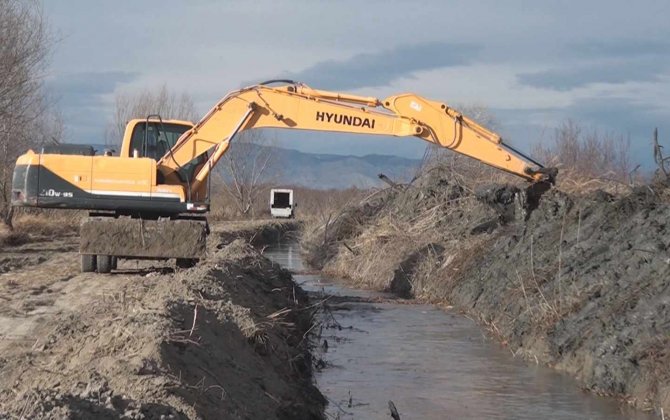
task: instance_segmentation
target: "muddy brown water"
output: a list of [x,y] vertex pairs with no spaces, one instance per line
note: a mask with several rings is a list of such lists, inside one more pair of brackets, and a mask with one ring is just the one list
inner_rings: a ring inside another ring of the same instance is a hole
[[[319,275],[294,274],[294,280],[309,292],[339,296],[329,305],[330,310],[322,315],[323,327],[316,356],[326,363],[315,375],[317,386],[330,402],[326,413],[329,418],[352,419],[390,419],[389,400],[393,401],[402,419],[550,419],[655,419],[654,415],[631,409],[610,398],[601,397],[582,391],[574,379],[545,367],[516,358],[507,350],[488,338],[474,321],[460,314],[448,312],[431,305],[365,302],[393,297],[385,294],[349,288],[336,280]],[[265,255],[275,262],[296,273],[305,272],[297,243],[285,243],[266,248]],[[324,339],[328,344],[324,352]]]

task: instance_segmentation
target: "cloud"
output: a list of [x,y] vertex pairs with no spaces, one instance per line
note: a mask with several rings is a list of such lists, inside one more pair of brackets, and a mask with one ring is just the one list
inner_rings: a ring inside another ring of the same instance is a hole
[[611,98],[591,98],[578,100],[563,112],[575,119],[598,126],[602,129],[612,131],[617,131],[624,134],[628,134],[646,144],[650,137],[655,126],[668,125],[664,123],[670,120],[670,111],[650,103],[638,103],[628,98],[613,97]]
[[66,74],[55,77],[46,83],[48,90],[60,97],[61,101],[64,106],[84,106],[98,103],[101,95],[113,93],[116,88],[119,84],[126,83],[134,80],[138,77],[137,73],[118,71],[106,71],[102,72],[83,72]]
[[479,48],[468,44],[456,44],[444,42],[430,42],[420,44],[399,46],[374,53],[368,53],[358,54],[346,60],[328,60],[319,62],[299,72],[286,73],[280,78],[287,78],[328,89],[335,90],[351,89],[386,86],[398,78],[411,76],[414,72],[452,66],[464,65],[472,61]]
[[[646,126],[657,120],[658,110],[638,107],[639,102],[667,107],[670,67],[670,26],[666,24],[670,1],[657,1],[638,8],[623,0],[587,2],[580,6],[579,13],[560,2],[534,2],[531,8],[527,1],[515,0],[494,5],[465,1],[452,8],[439,0],[424,1],[419,8],[413,2],[378,2],[375,13],[356,13],[361,2],[301,2],[300,8],[289,2],[224,2],[199,5],[169,0],[169,7],[156,7],[166,1],[138,2],[137,7],[121,11],[114,2],[101,2],[44,0],[45,12],[55,29],[65,35],[54,51],[52,67],[59,76],[48,82],[57,97],[72,138],[82,142],[100,138],[114,110],[109,97],[126,83],[142,88],[162,83],[190,91],[203,111],[228,90],[239,87],[237,80],[259,81],[264,75],[300,80],[319,88],[348,91],[369,87],[373,95],[385,96],[387,85],[456,103],[477,102],[511,110],[498,116],[502,129],[517,128],[509,137],[514,141],[524,135],[532,141],[568,117],[587,125],[598,124],[601,128],[642,133],[641,139],[648,139]],[[305,151],[322,151],[411,154],[422,142],[348,138],[311,133],[299,137],[294,129],[285,134],[287,146],[300,145]],[[604,94],[633,97],[637,103],[623,100],[584,99]],[[179,60],[172,54],[165,54],[166,46],[179,53]],[[165,22],[180,22],[178,32]],[[536,135],[529,135],[529,127],[537,127]],[[633,80],[653,83],[624,83]],[[664,82],[654,82],[663,74]],[[146,20],[147,12],[155,19]]]
[[622,39],[620,40],[596,41],[585,43],[577,43],[568,46],[567,50],[575,55],[588,58],[601,57],[626,57],[630,58],[644,56],[666,56],[670,55],[670,42],[664,40],[662,41],[650,39]]
[[568,91],[595,83],[622,84],[628,82],[657,82],[670,66],[670,61],[661,57],[648,57],[639,59],[621,60],[604,60],[600,62],[587,64],[578,64],[571,66],[531,73],[522,73],[517,76],[517,81],[522,84],[537,88],[551,89],[557,91]]
[[82,72],[66,74],[55,78],[50,83],[53,87],[61,89],[70,89],[90,91],[101,92],[107,92],[114,88],[119,83],[132,81],[137,75],[137,73],[120,71],[104,71],[102,72]]
[[634,163],[640,163],[646,169],[653,167],[651,136],[654,128],[658,126],[662,138],[670,138],[670,110],[658,106],[652,103],[640,103],[624,97],[581,98],[565,108],[546,108],[533,110],[523,109],[498,109],[492,110],[497,118],[503,122],[504,134],[509,135],[509,141],[527,151],[532,150],[532,146],[540,141],[550,142],[555,129],[561,122],[571,119],[588,131],[594,129],[603,134],[630,138],[630,150]]
[[101,72],[86,72],[70,73],[57,76],[46,82],[47,89],[56,100],[59,108],[64,116],[66,128],[66,140],[81,143],[102,143],[104,130],[111,116],[112,111],[104,100],[104,96],[113,93],[118,85],[132,81],[138,77],[137,73],[118,71],[105,71]]
[[622,84],[628,82],[655,82],[670,69],[670,42],[664,40],[646,39],[620,39],[603,41],[599,40],[569,44],[565,46],[562,54],[566,63],[557,68],[536,72],[519,74],[517,80],[524,85],[558,91],[568,91],[594,83]]

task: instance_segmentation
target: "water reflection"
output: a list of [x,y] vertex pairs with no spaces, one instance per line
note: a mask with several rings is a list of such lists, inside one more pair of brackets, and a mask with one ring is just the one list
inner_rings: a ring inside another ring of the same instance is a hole
[[[462,315],[445,312],[431,305],[412,305],[393,303],[373,303],[334,298],[324,316],[320,341],[321,357],[327,366],[315,374],[318,386],[331,403],[328,408],[328,415],[333,418],[348,419],[391,419],[387,401],[393,401],[403,419],[538,419],[653,419],[653,415],[621,407],[616,401],[582,392],[574,380],[549,369],[513,357],[511,353],[485,337],[475,323]],[[341,296],[368,297],[376,298],[387,295],[350,289],[319,275],[297,273],[293,278],[306,289]],[[265,254],[274,261],[294,271],[305,270],[296,244],[283,244],[266,250]]]

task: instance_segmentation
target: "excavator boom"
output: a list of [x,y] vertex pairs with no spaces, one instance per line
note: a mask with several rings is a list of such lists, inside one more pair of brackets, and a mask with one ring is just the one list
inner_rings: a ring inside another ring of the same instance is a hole
[[197,173],[190,187],[195,190],[206,180],[212,169],[228,149],[234,136],[241,131],[256,128],[279,128],[407,137],[412,136],[468,156],[494,167],[519,176],[533,182],[551,180],[555,173],[544,169],[541,165],[504,144],[499,136],[444,103],[434,101],[412,94],[400,94],[382,100],[372,97],[365,97],[313,89],[301,83],[291,82],[282,86],[274,87],[267,84],[256,85],[232,92],[219,101],[192,129],[183,134],[171,150],[158,163],[159,170],[167,176],[189,161],[213,148],[208,161]]

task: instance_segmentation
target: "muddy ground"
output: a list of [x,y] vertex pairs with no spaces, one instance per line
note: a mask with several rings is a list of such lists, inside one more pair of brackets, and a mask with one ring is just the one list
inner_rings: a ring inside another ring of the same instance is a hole
[[0,418],[31,418],[174,419],[217,418],[245,419],[268,418],[291,419],[321,419],[325,400],[311,382],[311,360],[305,333],[311,325],[306,295],[294,284],[288,272],[272,264],[249,245],[249,239],[260,245],[263,239],[274,239],[292,227],[259,225],[215,226],[206,260],[189,270],[175,270],[171,264],[128,261],[121,263],[118,271],[109,275],[79,274],[78,240],[75,236],[3,247],[0,251]]
[[355,286],[392,291],[402,296],[456,307],[477,319],[516,355],[568,372],[580,380],[584,388],[596,393],[613,396],[643,409],[670,412],[670,208],[670,187],[660,184],[640,187],[616,197],[602,191],[576,196],[553,189],[543,195],[538,205],[521,188],[497,185],[471,192],[447,175],[436,172],[410,186],[383,191],[342,212],[327,225],[307,230],[303,248],[311,264],[332,274],[348,278]]

